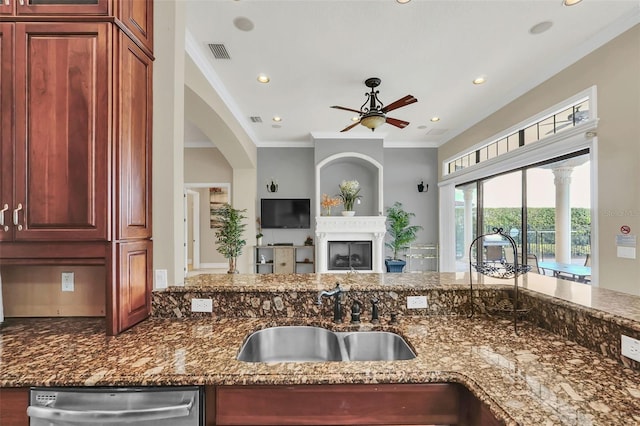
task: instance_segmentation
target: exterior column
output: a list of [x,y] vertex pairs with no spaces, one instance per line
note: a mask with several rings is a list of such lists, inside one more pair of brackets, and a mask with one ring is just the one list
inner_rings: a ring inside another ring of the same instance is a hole
[[557,262],[567,263],[571,263],[571,220],[570,193],[571,175],[574,167],[559,167],[551,169],[554,175],[555,193],[555,230],[556,234],[555,239],[556,243],[555,256]]
[[464,214],[463,218],[464,236],[464,240],[463,255],[462,260],[465,262],[469,262],[468,254],[469,252],[469,248],[473,239],[473,197],[476,187],[465,187],[463,191],[464,197]]

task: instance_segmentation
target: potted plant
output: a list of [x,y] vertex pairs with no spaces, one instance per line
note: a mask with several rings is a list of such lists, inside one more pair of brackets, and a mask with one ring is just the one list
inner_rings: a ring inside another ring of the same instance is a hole
[[386,259],[385,264],[387,268],[387,272],[402,272],[407,261],[399,259],[399,252],[407,249],[414,240],[415,242],[417,232],[422,229],[422,226],[416,225],[410,225],[410,219],[416,215],[414,213],[406,212],[400,202],[396,202],[386,210],[387,220],[387,232],[390,240],[385,242],[385,246],[391,249],[393,254],[391,259]]
[[234,209],[230,204],[226,203],[223,206],[211,212],[217,216],[221,224],[216,233],[217,251],[222,254],[225,258],[229,259],[229,269],[227,273],[232,274],[238,273],[236,266],[237,257],[242,254],[242,249],[246,242],[242,237],[246,225],[241,221],[247,217],[242,214],[247,210],[242,210]]
[[341,201],[344,207],[344,211],[341,213],[345,216],[353,216],[355,213],[353,209],[354,202],[362,198],[359,194],[360,190],[359,182],[357,180],[353,180],[349,181],[343,180],[339,187],[340,192],[337,196]]

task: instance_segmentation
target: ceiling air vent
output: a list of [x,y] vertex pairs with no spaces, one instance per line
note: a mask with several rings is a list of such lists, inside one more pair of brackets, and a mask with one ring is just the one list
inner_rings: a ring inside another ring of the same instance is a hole
[[229,53],[224,45],[225,44],[215,44],[213,43],[208,45],[213,54],[214,58],[219,59],[230,59]]
[[262,118],[259,116],[253,116],[249,117],[252,123],[262,123]]

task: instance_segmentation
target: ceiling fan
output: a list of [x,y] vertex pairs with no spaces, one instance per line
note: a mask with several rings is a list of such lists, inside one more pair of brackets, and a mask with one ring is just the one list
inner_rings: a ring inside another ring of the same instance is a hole
[[378,91],[374,89],[380,85],[381,79],[373,77],[365,80],[365,85],[371,89],[370,93],[366,93],[367,98],[359,110],[340,106],[331,106],[331,108],[339,109],[354,112],[359,114],[357,121],[340,131],[343,132],[347,131],[360,124],[374,131],[383,124],[387,123],[402,129],[409,125],[410,122],[385,116],[388,112],[408,105],[417,102],[417,99],[410,94],[386,106],[378,99]]

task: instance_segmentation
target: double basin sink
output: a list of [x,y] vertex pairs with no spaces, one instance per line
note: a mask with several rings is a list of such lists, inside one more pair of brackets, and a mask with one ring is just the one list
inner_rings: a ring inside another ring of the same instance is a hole
[[279,326],[256,331],[247,338],[240,351],[237,359],[246,362],[296,362],[357,361],[389,361],[414,359],[416,355],[404,339],[396,333],[382,331],[334,332],[320,327],[306,326]]

